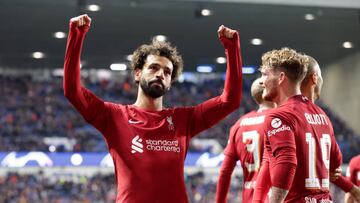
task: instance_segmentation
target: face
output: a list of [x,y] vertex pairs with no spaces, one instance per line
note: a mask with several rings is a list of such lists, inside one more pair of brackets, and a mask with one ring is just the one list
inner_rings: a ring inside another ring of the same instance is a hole
[[322,84],[323,86],[323,81],[320,68],[318,64],[317,64],[314,69],[316,74],[317,80],[317,82],[314,90],[315,92],[315,96],[316,98],[314,99],[319,99],[321,94]]
[[260,83],[264,88],[262,96],[263,99],[267,101],[271,101],[274,102],[278,95],[279,83],[278,84],[279,77],[279,73],[277,73],[274,69],[264,67],[266,68],[262,68],[261,71],[262,77],[261,75]]
[[136,70],[135,75],[135,80],[139,81],[140,88],[143,90],[146,95],[152,98],[157,98],[163,96],[165,92],[169,90],[171,85],[171,77],[173,69],[173,65],[169,59],[165,57],[154,55],[148,55],[146,59],[145,63],[142,69]]

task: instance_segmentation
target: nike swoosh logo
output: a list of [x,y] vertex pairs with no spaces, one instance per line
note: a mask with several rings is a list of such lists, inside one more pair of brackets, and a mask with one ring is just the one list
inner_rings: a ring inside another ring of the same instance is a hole
[[130,119],[127,121],[131,124],[136,124],[143,123],[143,121],[139,121],[131,119]]

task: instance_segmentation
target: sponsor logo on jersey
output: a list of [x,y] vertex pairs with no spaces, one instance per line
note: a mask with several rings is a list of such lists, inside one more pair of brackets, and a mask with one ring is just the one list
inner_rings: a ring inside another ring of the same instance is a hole
[[131,150],[131,154],[132,152],[133,154],[137,152],[139,153],[143,153],[143,148],[142,139],[138,136],[140,135],[136,135],[132,140]]
[[143,121],[133,120],[135,119],[130,119],[127,121],[131,124],[138,124],[143,123]]
[[302,96],[302,100],[304,101],[308,101],[308,98],[306,96]]
[[150,140],[146,140],[146,149],[150,151],[158,151],[173,152],[180,153],[180,149],[179,142],[178,140],[152,140],[148,139]]
[[265,117],[265,115],[263,115],[261,116],[249,117],[245,118],[240,121],[240,126],[256,125],[264,123]]
[[131,146],[131,153],[143,153],[145,149],[149,151],[156,151],[173,152],[180,153],[180,149],[179,142],[178,140],[160,140],[146,139],[145,138],[144,143],[142,137],[141,139],[139,135],[137,135],[132,139]]
[[278,118],[273,118],[271,122],[271,126],[275,129],[267,131],[267,133],[268,137],[269,137],[278,133],[279,132],[285,131],[289,131],[292,129],[289,126],[285,125],[283,125],[281,120]]
[[308,123],[312,125],[328,125],[328,123],[325,115],[321,114],[316,114],[304,113],[304,115]]
[[279,128],[281,126],[282,122],[279,118],[273,118],[271,122],[271,126],[274,128]]

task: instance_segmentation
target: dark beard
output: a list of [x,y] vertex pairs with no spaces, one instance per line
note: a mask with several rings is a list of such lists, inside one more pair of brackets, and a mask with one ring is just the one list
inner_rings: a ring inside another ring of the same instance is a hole
[[[152,81],[148,82],[144,80],[146,79],[141,79],[140,82],[140,86],[146,95],[150,97],[155,99],[160,97],[164,95],[166,91],[166,89],[162,82],[159,80]],[[161,83],[161,87],[160,87],[156,85],[151,85],[154,83],[156,83],[157,81],[160,85]]]

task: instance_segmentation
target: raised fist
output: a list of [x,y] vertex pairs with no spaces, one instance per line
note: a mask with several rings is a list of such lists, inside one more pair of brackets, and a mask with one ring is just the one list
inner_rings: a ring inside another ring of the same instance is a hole
[[218,30],[218,34],[219,38],[221,37],[225,37],[230,39],[233,38],[233,37],[236,32],[236,30],[233,30],[229,28],[224,26],[225,25],[221,25]]
[[69,21],[73,24],[75,24],[79,27],[86,26],[90,26],[91,22],[91,18],[86,14],[82,15],[69,19],[71,20]]

